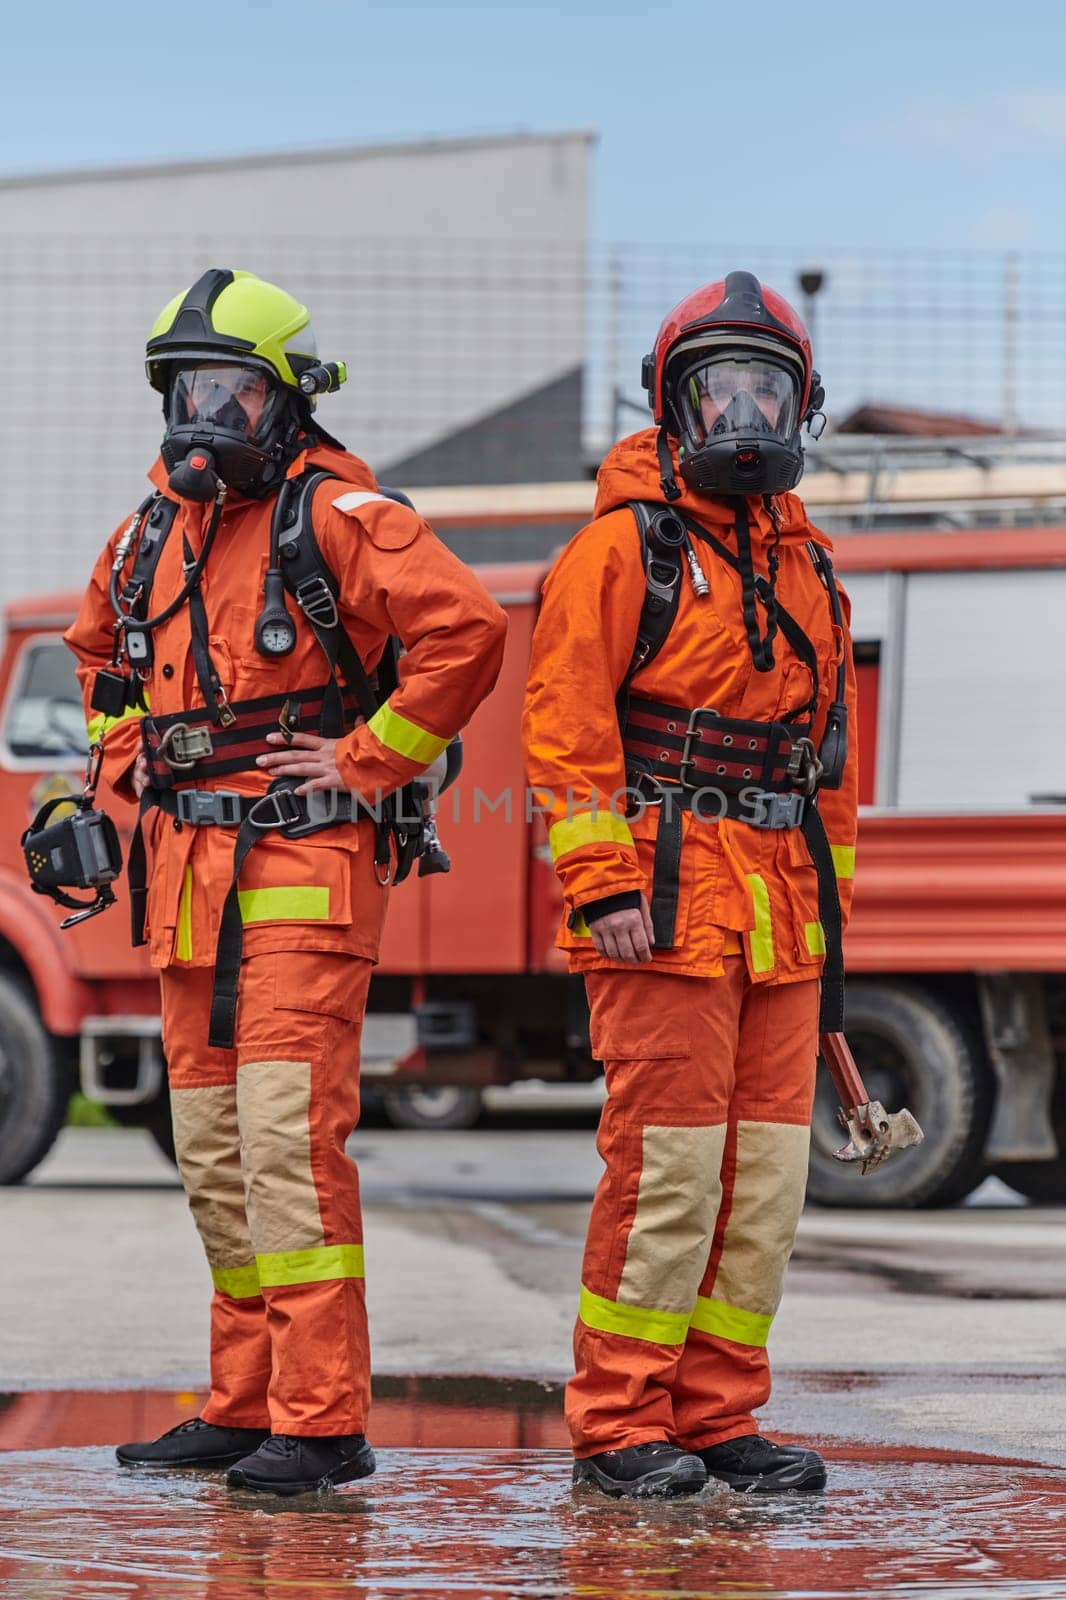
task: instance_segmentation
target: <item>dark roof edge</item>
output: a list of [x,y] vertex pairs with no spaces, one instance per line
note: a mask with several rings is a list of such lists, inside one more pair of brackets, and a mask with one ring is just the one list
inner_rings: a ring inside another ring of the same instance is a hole
[[425,153],[436,153],[520,144],[559,143],[580,140],[592,145],[600,136],[594,128],[543,133],[525,132],[491,135],[443,136],[355,145],[311,147],[228,156],[191,158],[183,160],[93,168],[84,167],[0,176],[0,191],[90,181],[111,181],[184,175],[223,170],[243,170],[260,167],[294,166],[312,162],[336,162]]

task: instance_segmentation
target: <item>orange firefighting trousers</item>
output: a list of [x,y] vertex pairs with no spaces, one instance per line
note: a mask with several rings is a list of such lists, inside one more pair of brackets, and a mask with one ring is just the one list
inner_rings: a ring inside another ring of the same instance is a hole
[[604,1062],[608,1094],[596,1145],[607,1167],[593,1202],[585,1253],[575,1347],[576,1373],[567,1390],[567,1415],[577,1457],[667,1437],[692,1450],[757,1431],[752,1412],[770,1396],[770,1370],[765,1348],[804,1199],[816,1059],[819,982],[751,985],[742,955],[727,955],[724,976],[703,979],[646,969],[587,972],[593,1053]]
[[335,952],[295,951],[252,956],[243,963],[234,1048],[211,1048],[204,1043],[214,973],[210,967],[170,967],[162,972],[163,1045],[167,1054],[177,1158],[215,1286],[211,1309],[211,1394],[202,1416],[216,1425],[271,1428],[274,1433],[317,1436],[364,1433],[369,1399],[369,1362],[358,1173],[343,1147],[359,1115],[359,1036],[372,962]]

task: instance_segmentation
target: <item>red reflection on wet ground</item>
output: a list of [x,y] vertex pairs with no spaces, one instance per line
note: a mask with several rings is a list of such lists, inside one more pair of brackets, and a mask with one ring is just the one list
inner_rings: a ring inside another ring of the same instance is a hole
[[[385,1377],[375,1378],[371,1434],[376,1447],[565,1448],[570,1440],[562,1417],[561,1387],[557,1384],[476,1377]],[[198,1415],[207,1396],[205,1391],[140,1390],[126,1391],[58,1390],[0,1395],[0,1452],[111,1444],[129,1440],[153,1438],[181,1422]]]
[[[62,1448],[59,1439],[131,1436],[194,1414],[198,1395],[95,1395],[66,1396],[67,1420],[59,1396],[22,1395],[8,1399],[0,1418],[0,1556],[0,1595],[5,1600],[381,1600],[393,1595],[485,1600],[582,1596],[584,1600],[780,1600],[862,1596],[866,1600],[1062,1600],[1066,1593],[1066,1475],[1038,1467],[925,1449],[891,1450],[829,1442],[830,1488],[826,1495],[754,1499],[713,1485],[700,1496],[672,1502],[614,1502],[570,1486],[570,1455],[542,1443],[560,1433],[559,1394],[552,1386],[462,1379],[380,1380],[372,1435],[380,1450],[378,1475],[330,1496],[283,1500],[228,1491],[218,1474],[122,1472],[103,1443]],[[31,1450],[19,1436],[40,1429]]]

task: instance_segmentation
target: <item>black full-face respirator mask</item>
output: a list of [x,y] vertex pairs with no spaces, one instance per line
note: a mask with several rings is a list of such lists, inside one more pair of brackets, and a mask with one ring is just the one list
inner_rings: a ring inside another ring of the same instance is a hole
[[795,487],[804,469],[801,429],[806,422],[815,438],[825,421],[817,411],[825,396],[817,374],[812,374],[811,392],[801,413],[804,372],[782,344],[761,339],[739,344],[734,336],[719,349],[703,341],[686,362],[684,348],[672,354],[668,388],[678,432],[678,471],[690,488],[700,493],[728,496],[783,493]]
[[186,364],[172,362],[164,402],[166,429],[161,449],[171,491],[185,499],[205,502],[215,498],[221,485],[251,499],[260,498],[278,488],[295,453],[294,442],[301,430],[300,400],[258,363],[208,361]]

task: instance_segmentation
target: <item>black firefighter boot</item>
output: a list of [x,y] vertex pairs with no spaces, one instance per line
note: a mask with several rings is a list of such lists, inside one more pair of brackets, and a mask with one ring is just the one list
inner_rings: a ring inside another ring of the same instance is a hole
[[364,1435],[299,1437],[278,1434],[267,1438],[256,1451],[236,1463],[227,1473],[226,1480],[230,1486],[284,1495],[292,1495],[322,1489],[371,1475],[376,1465],[374,1453]]
[[697,1493],[706,1483],[706,1472],[698,1456],[662,1440],[598,1453],[575,1462],[572,1482],[593,1484],[611,1497],[662,1498]]
[[171,1428],[156,1440],[119,1445],[116,1450],[117,1460],[121,1466],[196,1467],[219,1469],[230,1466],[269,1437],[268,1429],[230,1428],[211,1424],[198,1417]]
[[741,1436],[720,1444],[696,1450],[710,1477],[720,1479],[739,1492],[774,1493],[792,1490],[814,1492],[824,1489],[826,1482],[826,1465],[819,1453],[807,1448],[782,1446],[755,1434]]

